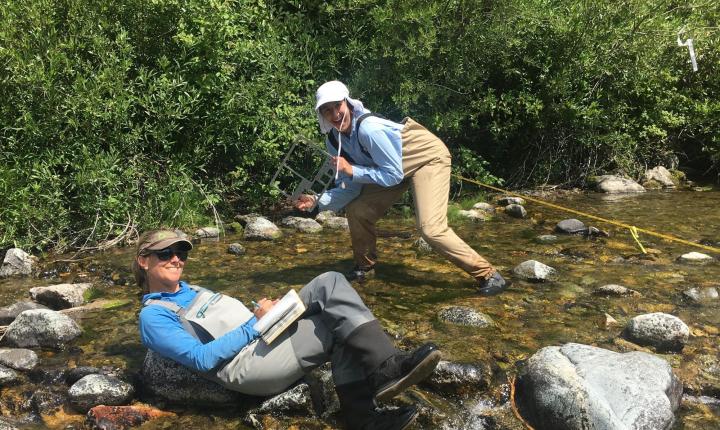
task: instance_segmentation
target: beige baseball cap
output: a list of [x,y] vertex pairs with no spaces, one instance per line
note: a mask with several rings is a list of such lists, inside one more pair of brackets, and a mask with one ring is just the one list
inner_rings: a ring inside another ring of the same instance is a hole
[[147,254],[151,251],[155,251],[163,249],[179,243],[183,246],[185,250],[190,250],[193,248],[192,244],[184,233],[180,231],[168,230],[157,230],[141,235],[138,242],[137,255],[142,255]]

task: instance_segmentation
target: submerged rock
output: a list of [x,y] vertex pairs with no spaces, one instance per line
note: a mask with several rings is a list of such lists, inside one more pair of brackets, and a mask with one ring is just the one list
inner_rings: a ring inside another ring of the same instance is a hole
[[537,430],[564,429],[568,430],[613,429],[669,429],[674,421],[674,413],[679,406],[682,394],[682,383],[673,373],[669,364],[660,358],[643,352],[619,353],[587,345],[569,343],[560,347],[554,346],[542,348],[529,359],[520,373],[516,387],[516,399],[523,417]]
[[57,310],[65,309],[79,306],[85,303],[84,293],[93,287],[91,283],[80,283],[76,284],[60,284],[44,287],[34,287],[29,290],[32,299],[52,309]]
[[442,309],[438,314],[438,318],[442,321],[454,324],[477,327],[487,327],[494,324],[493,320],[488,316],[471,308],[462,306],[453,306]]
[[424,238],[420,237],[415,241],[413,245],[416,250],[421,254],[430,254],[434,252],[433,248],[427,243]]
[[10,248],[6,253],[2,265],[0,268],[0,278],[5,277],[23,275],[30,275],[32,272],[32,267],[35,261],[35,258],[21,249],[17,248]]
[[310,218],[296,217],[286,217],[281,221],[281,225],[293,228],[300,232],[305,233],[318,233],[322,231],[323,227],[315,220]]
[[506,214],[516,218],[524,218],[527,216],[527,212],[523,206],[518,204],[510,204],[506,206],[505,206],[504,210]]
[[164,358],[152,351],[148,351],[143,364],[142,375],[142,381],[145,389],[151,394],[171,403],[198,406],[221,407],[231,405],[236,406],[240,404],[243,396],[239,393],[227,389],[216,383],[204,378],[185,367],[171,360]]
[[233,243],[228,246],[227,251],[230,254],[237,255],[235,256],[243,255],[246,253],[246,249],[241,244],[237,243]]
[[716,288],[714,287],[704,287],[702,288],[694,287],[683,292],[683,296],[693,302],[699,304],[717,301],[720,297]]
[[10,325],[7,330],[3,339],[10,344],[21,348],[28,347],[48,347],[61,349],[68,343],[80,335],[82,331],[78,325],[69,317],[59,312],[45,309],[23,311]]
[[492,377],[492,371],[486,364],[480,363],[458,363],[442,360],[438,364],[435,370],[427,380],[423,381],[422,385],[432,389],[435,393],[446,395],[468,397],[484,391],[490,385],[490,381]]
[[595,185],[597,191],[611,194],[614,193],[632,193],[645,192],[645,188],[633,180],[612,175],[603,175],[594,177]]
[[554,235],[541,235],[535,238],[536,242],[543,244],[553,243],[558,241],[558,237]]
[[19,374],[14,370],[4,366],[0,365],[0,387],[3,387],[14,384],[19,378]]
[[33,392],[30,402],[34,411],[39,414],[43,415],[54,413],[64,406],[68,400],[67,391],[66,387],[48,387],[46,386]]
[[703,253],[697,252],[689,252],[678,257],[678,260],[682,262],[703,262],[712,261],[713,257]]
[[613,296],[621,297],[630,296],[640,297],[642,295],[638,291],[625,287],[621,285],[613,284],[608,284],[597,288],[592,293],[596,295]]
[[652,346],[661,351],[681,351],[689,338],[690,331],[688,326],[681,320],[675,316],[664,313],[653,313],[640,315],[633,318],[629,321],[624,332],[625,337],[629,340],[644,346]]
[[131,401],[134,393],[134,389],[132,385],[111,376],[97,374],[94,374],[83,377],[71,386],[68,392],[70,401],[74,408],[84,413],[93,407],[99,405],[116,406],[125,404]]
[[7,325],[11,323],[18,315],[26,310],[37,309],[49,309],[45,306],[31,301],[22,301],[6,306],[0,308],[0,325]]
[[255,217],[249,221],[245,227],[244,234],[244,238],[247,240],[274,240],[280,238],[282,234],[281,230],[273,223],[265,218],[261,217]]
[[24,371],[31,370],[38,364],[39,360],[37,354],[32,350],[20,348],[15,349],[1,348],[0,351],[0,364],[14,369]]
[[145,405],[117,406],[110,406],[100,405],[92,408],[87,414],[87,418],[88,422],[92,428],[107,430],[122,430],[133,427],[137,427],[146,422],[157,418],[176,417],[175,413],[163,411],[154,407]]
[[522,279],[529,281],[540,282],[548,280],[552,278],[557,273],[555,269],[535,260],[529,260],[520,264],[513,269],[513,273]]

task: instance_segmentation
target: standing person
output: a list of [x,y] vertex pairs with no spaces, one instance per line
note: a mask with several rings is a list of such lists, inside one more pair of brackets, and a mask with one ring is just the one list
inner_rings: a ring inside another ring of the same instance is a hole
[[[252,326],[271,309],[275,301],[262,299],[253,313],[233,299],[180,281],[192,244],[181,235],[168,229],[145,232],[139,239],[133,269],[137,284],[144,290],[143,307],[139,315],[139,329],[143,344],[162,356],[175,361],[232,390],[251,395],[271,395],[284,391],[309,371],[329,361],[341,407],[348,430],[402,430],[415,420],[418,412],[415,406],[406,406],[391,410],[377,411],[375,402],[388,400],[431,374],[440,359],[440,352],[434,344],[428,343],[410,353],[397,350],[384,332],[380,324],[341,273],[329,272],[318,276],[300,290],[299,296],[309,310],[269,345],[262,340]],[[205,330],[218,324],[230,327],[221,336],[214,338]],[[227,301],[232,301],[235,311],[228,311]]]
[[361,282],[373,273],[377,261],[376,240],[376,223],[388,209],[410,187],[415,205],[417,226],[422,236],[434,250],[475,278],[478,292],[482,295],[495,295],[506,289],[509,285],[491,264],[458,237],[448,225],[447,216],[451,170],[451,156],[444,143],[420,124],[409,118],[397,123],[372,115],[359,100],[350,98],[348,88],[338,80],[323,83],[317,90],[315,107],[321,131],[327,134],[326,146],[331,154],[339,154],[331,159],[337,167],[338,176],[335,187],[318,196],[302,195],[295,204],[298,209],[309,210],[317,204],[320,210],[338,211],[345,208],[349,225],[355,266],[352,276]]

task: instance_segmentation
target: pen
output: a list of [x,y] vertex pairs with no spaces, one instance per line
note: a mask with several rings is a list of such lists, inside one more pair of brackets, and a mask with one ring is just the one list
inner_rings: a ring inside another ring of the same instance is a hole
[[251,302],[255,309],[256,307],[256,309],[261,307],[260,306],[258,303],[253,300],[252,302],[251,300]]

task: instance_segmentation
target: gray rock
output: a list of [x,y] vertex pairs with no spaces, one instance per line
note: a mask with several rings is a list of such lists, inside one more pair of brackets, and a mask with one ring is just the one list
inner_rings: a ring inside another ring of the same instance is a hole
[[15,371],[11,369],[4,366],[0,365],[0,387],[3,387],[11,385],[17,382],[19,378],[19,374]]
[[489,386],[492,375],[492,370],[486,365],[482,363],[456,363],[442,360],[428,379],[423,382],[423,385],[431,388],[434,392],[445,395],[468,397],[479,393],[485,390]]
[[20,348],[15,349],[1,348],[0,351],[0,364],[17,370],[25,371],[33,369],[38,364],[39,360],[37,354],[32,350]]
[[11,323],[20,313],[26,310],[35,309],[47,309],[47,307],[43,305],[30,301],[22,301],[0,308],[0,325],[7,325]]
[[281,225],[293,228],[300,232],[305,233],[318,233],[322,231],[323,227],[318,222],[313,219],[309,218],[297,217],[287,217],[281,220]]
[[309,381],[311,388],[311,392],[319,393],[319,396],[315,396],[321,401],[317,408],[320,412],[320,416],[325,419],[340,411],[340,403],[335,388],[334,381],[332,375],[330,363],[326,364],[312,371],[305,379]]
[[594,178],[597,191],[611,194],[616,193],[632,193],[645,192],[645,189],[639,184],[631,179],[623,178],[613,175],[602,175]]
[[521,371],[516,386],[516,399],[523,417],[537,430],[553,429],[578,430],[644,429],[669,429],[674,421],[674,413],[679,406],[682,394],[682,385],[667,362],[656,356],[642,352],[619,353],[587,345],[570,343],[561,347],[553,346],[543,348],[532,356]]
[[256,217],[248,222],[245,227],[244,236],[245,240],[274,240],[280,238],[282,234],[281,230],[273,223],[265,218],[261,217]]
[[11,345],[23,348],[27,347],[31,348],[36,347],[63,348],[68,343],[80,335],[82,331],[78,325],[69,317],[59,312],[45,309],[23,311],[9,326],[3,339]]
[[0,278],[19,275],[30,275],[32,272],[32,267],[36,259],[19,248],[10,248],[6,253],[2,265],[0,268]]
[[690,252],[679,256],[678,260],[682,262],[694,263],[695,262],[708,262],[713,260],[713,257],[709,256],[709,255],[698,252]]
[[624,334],[627,339],[643,346],[649,345],[654,347],[660,351],[681,351],[689,338],[690,331],[688,326],[680,319],[672,315],[658,312],[654,313],[639,315],[631,319],[628,323],[625,329]]
[[329,211],[325,211],[319,212],[317,216],[316,214],[315,220],[322,224],[324,224],[327,219],[330,218],[334,218],[338,216],[334,211],[331,211],[327,210]]
[[678,185],[678,181],[673,176],[664,166],[658,166],[648,170],[644,174],[644,179],[643,183],[647,188],[648,186],[652,187],[653,183],[657,183],[659,185],[663,188],[674,188]]
[[536,242],[543,244],[553,243],[558,241],[558,237],[554,235],[541,235],[535,238]]
[[634,296],[638,297],[642,295],[638,291],[630,289],[621,285],[613,284],[609,284],[599,287],[594,290],[593,294],[597,295],[612,296],[622,297],[627,296]]
[[44,414],[48,415],[56,412],[68,402],[67,389],[66,387],[49,386],[44,386],[34,391],[30,399],[33,410],[39,414]]
[[702,288],[694,287],[683,292],[684,297],[685,297],[693,302],[700,304],[703,303],[716,301],[720,298],[717,289],[714,287],[704,287]]
[[527,203],[526,202],[523,198],[511,196],[503,196],[498,199],[498,205],[502,206],[506,206],[514,204],[517,205],[524,205]]
[[255,213],[249,213],[251,214],[237,215],[236,214],[235,219],[240,222],[243,227],[244,227],[249,223],[253,221],[258,218],[263,218],[263,216],[259,214]]
[[30,295],[33,300],[55,310],[65,309],[79,306],[85,303],[84,293],[92,287],[92,283],[80,283],[76,284],[59,284],[46,287],[35,287],[30,289]]
[[219,407],[224,406],[236,406],[240,404],[243,396],[239,393],[232,391],[193,372],[187,368],[171,360],[165,358],[152,351],[148,351],[143,364],[142,373],[143,386],[147,392],[170,403],[197,406]]
[[70,401],[74,408],[84,413],[93,407],[99,405],[116,406],[128,404],[132,399],[134,393],[134,389],[132,385],[110,376],[97,374],[92,374],[84,377],[71,386],[68,392]]
[[19,430],[19,429],[9,418],[5,417],[0,417],[0,430]]
[[488,213],[489,214],[495,214],[496,210],[494,206],[488,203],[484,202],[479,202],[475,204],[474,204],[472,208],[473,209]]
[[216,238],[220,236],[220,232],[219,228],[215,227],[204,227],[196,230],[194,234],[195,238]]
[[254,414],[261,415],[268,414],[290,416],[315,416],[309,384],[301,383],[286,391],[268,399],[261,404],[258,408],[249,412],[250,415]]
[[458,210],[457,214],[461,217],[469,219],[475,221],[484,221],[489,219],[489,215],[485,212],[474,209],[469,210]]
[[430,254],[434,252],[434,251],[424,238],[420,237],[414,242],[414,246],[417,251],[421,254]]
[[527,216],[527,212],[523,206],[518,204],[510,204],[504,207],[504,209],[506,214],[516,218],[524,218]]
[[538,282],[549,280],[557,273],[555,269],[535,260],[529,260],[520,264],[513,269],[513,273],[524,280]]
[[339,216],[329,217],[325,218],[322,222],[322,226],[333,230],[349,230],[350,226],[348,225],[347,218]]
[[237,255],[237,256],[246,254],[246,250],[241,244],[237,243],[233,243],[228,246],[227,251],[230,254]]
[[440,310],[437,317],[442,321],[454,324],[477,327],[486,327],[494,325],[494,321],[488,316],[471,308],[462,306],[452,306]]
[[559,233],[570,234],[576,234],[583,233],[588,230],[584,223],[576,219],[566,219],[557,223],[555,227],[555,231]]

